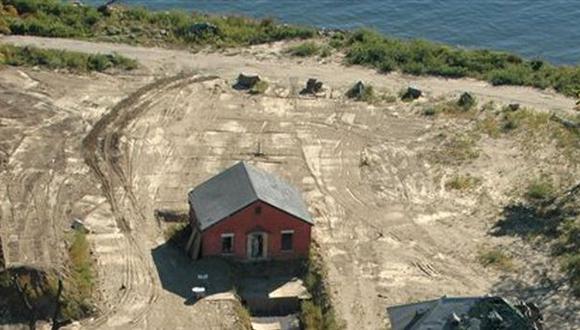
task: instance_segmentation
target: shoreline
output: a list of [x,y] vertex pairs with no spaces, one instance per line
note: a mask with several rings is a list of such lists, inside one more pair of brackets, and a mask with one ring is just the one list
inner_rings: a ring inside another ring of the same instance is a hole
[[418,39],[404,40],[364,29],[344,32],[334,30],[330,33],[326,30],[303,26],[283,24],[268,18],[260,20],[237,16],[224,16],[189,14],[183,11],[151,11],[141,7],[127,6],[91,7],[49,2],[43,6],[28,6],[25,2],[6,0],[3,11],[8,14],[0,21],[0,31],[10,35],[25,35],[103,41],[126,44],[184,49],[202,49],[208,47],[218,49],[244,47],[281,41],[298,40],[308,40],[316,42],[330,54],[337,53],[344,54],[345,64],[357,64],[371,67],[383,73],[397,71],[418,76],[438,76],[452,78],[470,77],[490,82],[494,85],[519,85],[536,87],[542,89],[553,88],[560,93],[577,98],[580,91],[580,66],[557,66],[541,60],[528,60],[514,54],[483,49],[470,50]]

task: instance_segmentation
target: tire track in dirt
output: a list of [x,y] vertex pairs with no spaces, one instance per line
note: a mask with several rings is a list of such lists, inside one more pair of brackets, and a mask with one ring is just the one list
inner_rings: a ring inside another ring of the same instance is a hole
[[[168,90],[177,88],[192,83],[215,79],[215,77],[205,77],[180,75],[159,80],[142,88],[122,101],[98,121],[83,141],[83,154],[85,161],[100,182],[102,191],[110,205],[114,217],[118,227],[127,243],[127,249],[123,249],[125,261],[123,273],[125,286],[122,294],[114,305],[93,321],[87,325],[92,328],[102,327],[115,315],[119,315],[122,322],[135,325],[143,319],[157,298],[159,287],[156,276],[140,240],[140,235],[138,231],[132,231],[132,220],[138,223],[145,220],[121,162],[123,156],[119,147],[119,141],[125,127],[145,110],[150,108],[151,104]],[[128,206],[129,210],[122,207]]]

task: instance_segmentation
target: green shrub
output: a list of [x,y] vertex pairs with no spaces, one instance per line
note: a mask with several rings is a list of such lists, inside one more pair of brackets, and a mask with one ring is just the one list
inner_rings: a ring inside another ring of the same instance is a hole
[[[150,44],[181,45],[193,44],[198,45],[229,46],[248,45],[288,39],[304,39],[314,37],[315,29],[278,24],[271,19],[258,20],[237,16],[211,16],[195,13],[191,15],[176,11],[151,11],[142,7],[118,7],[113,11],[101,13],[91,6],[75,6],[70,3],[53,0],[5,0],[6,4],[13,5],[20,15],[9,19],[9,25],[13,34],[34,35],[53,37],[64,37],[102,39],[120,42]],[[201,33],[196,33],[195,24],[204,24],[217,28]]]
[[523,85],[541,88],[553,87],[558,91],[569,96],[576,96],[580,89],[580,67],[556,67],[543,62],[539,64],[538,60],[528,61],[512,54],[485,50],[468,50],[452,48],[448,46],[421,40],[401,40],[382,36],[372,30],[359,30],[349,34],[343,46],[346,52],[346,59],[349,64],[356,64],[370,66],[384,72],[396,70],[415,75],[423,75],[427,74],[453,78],[468,77],[487,80],[495,85]]
[[267,90],[269,86],[269,85],[266,81],[262,80],[258,81],[249,91],[250,94],[264,94]]
[[526,195],[529,199],[534,200],[545,200],[550,198],[555,194],[555,189],[551,181],[545,178],[540,178],[535,180],[528,185]]
[[309,258],[306,267],[306,273],[304,277],[304,284],[312,296],[312,300],[302,302],[301,309],[300,319],[305,327],[305,329],[312,330],[324,329],[327,330],[337,330],[346,328],[336,317],[334,309],[331,304],[328,289],[324,279],[326,272],[319,255],[313,247],[310,252]]
[[423,115],[428,116],[435,116],[437,113],[436,109],[433,107],[428,107],[423,110]]
[[11,32],[10,28],[8,24],[5,19],[0,16],[0,34],[10,34]]
[[377,96],[375,95],[375,91],[373,86],[372,85],[368,85],[363,89],[363,93],[360,96],[358,100],[364,102],[371,103],[375,103],[373,102],[377,101]]
[[293,56],[302,57],[307,57],[317,55],[319,54],[321,50],[321,46],[314,42],[308,41],[288,48],[285,52]]
[[93,272],[93,260],[91,254],[90,247],[84,231],[74,231],[70,239],[70,245],[68,249],[68,254],[70,262],[70,274],[66,279],[64,297],[62,300],[62,314],[65,318],[78,319],[88,316],[92,310],[92,300],[95,284],[95,276]]
[[481,179],[468,175],[455,175],[449,180],[445,183],[445,187],[449,189],[460,190],[466,190],[471,189],[480,183]]
[[498,138],[500,135],[501,130],[500,129],[498,120],[495,115],[490,114],[486,114],[484,118],[477,122],[477,129],[493,138]]
[[104,55],[100,54],[94,55],[60,50],[42,49],[31,47],[19,47],[8,45],[0,45],[0,55],[3,59],[2,62],[8,65],[17,66],[38,66],[50,69],[66,69],[75,72],[104,71],[113,68],[125,70],[133,70],[138,66],[136,61],[116,54]]
[[474,138],[466,135],[459,135],[451,138],[443,144],[442,149],[437,152],[435,157],[438,162],[445,164],[458,164],[475,159],[479,157],[479,151],[476,146],[476,142]]
[[310,301],[307,300],[302,302],[301,307],[301,311],[300,318],[305,330],[315,330],[324,329],[324,321],[321,308]]
[[330,46],[326,45],[325,45],[321,47],[320,52],[320,57],[325,58],[330,56],[331,54],[332,56],[332,48]]
[[234,310],[238,318],[237,326],[238,325],[237,329],[247,330],[251,330],[253,329],[252,325],[250,312],[239,302],[237,300],[234,304]]
[[478,257],[478,261],[485,267],[493,267],[500,270],[504,271],[508,271],[513,270],[514,266],[511,256],[507,255],[506,253],[499,249],[488,249],[479,252]]

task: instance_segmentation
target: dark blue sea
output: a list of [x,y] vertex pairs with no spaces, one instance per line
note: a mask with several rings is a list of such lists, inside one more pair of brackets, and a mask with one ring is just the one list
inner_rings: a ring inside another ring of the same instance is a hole
[[[351,29],[366,26],[390,35],[405,38],[421,38],[469,48],[486,48],[510,51],[528,58],[542,58],[557,64],[580,64],[580,0],[426,0],[420,1],[398,0],[236,0],[146,0],[134,1],[124,0],[124,4],[139,5],[161,10],[176,8],[194,11],[223,14],[242,14],[259,18],[274,17],[284,22],[331,28]],[[105,2],[92,0],[88,3],[101,3]]]

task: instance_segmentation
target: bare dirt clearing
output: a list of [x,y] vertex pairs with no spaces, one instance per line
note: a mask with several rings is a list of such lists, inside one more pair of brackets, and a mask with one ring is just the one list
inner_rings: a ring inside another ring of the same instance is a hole
[[[527,290],[543,278],[535,275],[539,268],[549,268],[544,252],[531,250],[512,237],[488,237],[487,232],[514,194],[514,187],[525,185],[530,176],[544,172],[555,173],[565,182],[580,178],[580,162],[554,157],[551,145],[541,145],[530,154],[515,139],[483,137],[474,141],[479,156],[472,160],[453,164],[439,163],[433,155],[445,153],[448,140],[470,132],[472,121],[453,118],[432,119],[419,115],[413,104],[396,103],[377,106],[343,100],[342,94],[359,78],[395,92],[411,82],[423,87],[434,98],[467,90],[482,98],[504,103],[516,102],[546,110],[566,111],[573,108],[573,100],[546,92],[514,87],[494,88],[477,81],[378,75],[363,68],[346,68],[334,63],[319,65],[310,59],[299,65],[293,60],[278,58],[279,46],[257,48],[237,55],[201,54],[74,41],[12,37],[1,40],[86,51],[114,51],[137,58],[147,67],[136,75],[125,77],[98,75],[84,77],[11,69],[0,70],[2,155],[0,228],[9,262],[47,265],[61,264],[62,247],[54,248],[73,217],[84,218],[93,231],[90,237],[97,261],[101,317],[83,324],[89,327],[116,328],[234,328],[238,319],[229,301],[203,301],[189,306],[182,297],[163,289],[154,253],[163,243],[162,230],[153,218],[156,209],[186,210],[186,193],[191,187],[240,159],[249,160],[302,188],[316,222],[315,239],[322,247],[337,315],[345,320],[349,329],[377,329],[386,325],[385,306],[448,295],[467,295],[503,292],[514,297],[525,296],[541,305],[549,329],[571,329],[580,322],[580,305],[562,286],[543,286],[541,295]],[[517,252],[516,272],[503,274],[483,267],[476,260],[482,246],[507,246]],[[241,71],[256,71],[272,83],[266,96],[251,96],[231,89],[231,79]],[[294,95],[312,75],[330,85],[332,98],[307,98]],[[472,191],[460,192],[447,190],[445,184],[455,173],[476,175],[482,183]],[[186,261],[170,251],[162,256],[170,270]],[[176,274],[174,281],[188,283],[196,266]],[[175,75],[182,69],[201,71],[207,75]],[[254,157],[259,142],[264,156]],[[171,77],[155,81],[153,74]],[[545,275],[558,281],[560,273]]]

